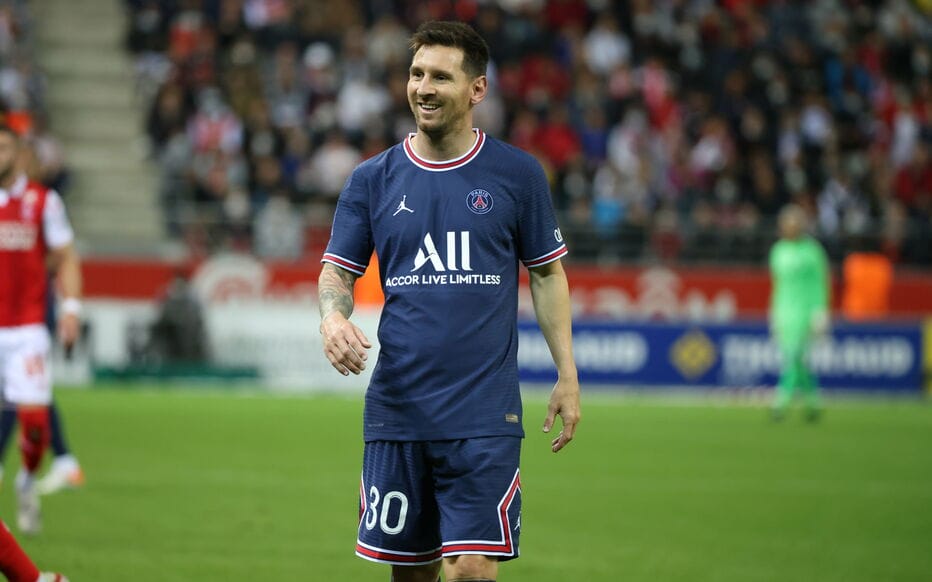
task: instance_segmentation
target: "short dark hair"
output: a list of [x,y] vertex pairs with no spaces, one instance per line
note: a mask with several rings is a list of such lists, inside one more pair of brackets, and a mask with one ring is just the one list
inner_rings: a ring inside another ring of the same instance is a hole
[[474,77],[485,75],[489,57],[489,49],[483,38],[469,25],[461,22],[451,21],[430,21],[421,24],[410,39],[410,48],[414,54],[423,46],[446,46],[460,49],[463,53],[462,69]]

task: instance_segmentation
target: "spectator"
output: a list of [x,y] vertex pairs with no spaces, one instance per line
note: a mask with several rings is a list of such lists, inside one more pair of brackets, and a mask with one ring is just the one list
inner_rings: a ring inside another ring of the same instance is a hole
[[929,156],[929,147],[926,143],[916,147],[910,160],[895,174],[893,190],[896,197],[903,203],[910,214],[928,219],[932,214],[932,161]]
[[616,69],[619,65],[623,65],[629,62],[631,51],[630,43],[626,36],[620,31],[616,20],[610,12],[604,10],[598,17],[593,27],[586,36],[584,46],[585,61],[590,70],[604,77]]
[[[490,43],[497,92],[475,112],[483,126],[538,156],[548,170],[558,208],[572,214],[578,241],[587,227],[577,222],[585,214],[592,239],[654,240],[641,231],[655,227],[661,240],[675,223],[688,240],[703,236],[709,252],[748,251],[735,241],[747,240],[750,225],[773,225],[777,210],[791,200],[815,202],[823,235],[836,237],[835,256],[840,257],[848,213],[885,232],[888,251],[900,261],[916,261],[928,254],[923,237],[929,229],[928,158],[932,94],[932,30],[913,4],[895,0],[836,2],[655,2],[636,0],[618,4],[580,0],[515,0],[474,3],[356,0],[236,0],[157,2],[131,1],[126,38],[148,80],[161,86],[148,126],[156,151],[176,136],[180,116],[193,153],[186,168],[171,166],[178,156],[153,156],[171,167],[165,174],[203,191],[204,162],[220,149],[230,169],[233,189],[257,184],[261,158],[276,157],[293,205],[325,203],[340,172],[323,172],[319,160],[332,158],[342,163],[381,144],[402,140],[412,129],[405,94],[408,32],[426,18],[455,18],[471,22]],[[0,10],[0,93],[8,97],[11,115],[32,126],[31,109],[42,96],[41,77],[11,49],[19,39],[16,10]],[[575,258],[594,258],[599,244],[585,244]],[[657,255],[696,260],[686,244],[679,254],[664,251]],[[184,204],[185,195],[162,195],[166,205]],[[249,207],[259,213],[265,193]],[[269,122],[255,119],[264,106]],[[334,133],[343,141],[334,152]]]
[[334,130],[329,132],[325,141],[312,156],[307,167],[303,170],[299,179],[303,180],[307,188],[315,192],[323,199],[334,204],[346,180],[352,171],[363,160],[358,151],[349,144],[341,132]]
[[304,249],[304,230],[303,221],[292,205],[287,192],[283,191],[276,191],[271,197],[268,202],[257,214],[253,228],[255,237],[255,253],[261,258],[295,260],[300,257]]

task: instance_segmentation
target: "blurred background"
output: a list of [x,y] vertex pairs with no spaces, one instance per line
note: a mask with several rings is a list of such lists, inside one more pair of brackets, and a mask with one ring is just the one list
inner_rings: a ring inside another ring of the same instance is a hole
[[[545,168],[570,254],[565,260],[574,301],[576,357],[585,391],[663,396],[626,405],[598,395],[589,411],[593,441],[604,438],[603,455],[559,466],[592,479],[581,497],[619,501],[607,511],[621,530],[598,530],[596,517],[576,529],[578,552],[592,564],[520,561],[515,580],[547,579],[555,571],[618,580],[607,556],[619,552],[639,580],[920,580],[932,570],[927,551],[912,545],[932,535],[928,396],[932,369],[932,9],[927,0],[8,0],[0,2],[0,110],[31,144],[28,172],[64,195],[84,262],[86,330],[72,358],[57,357],[57,382],[96,390],[62,391],[65,407],[74,409],[77,450],[102,488],[84,498],[96,511],[131,491],[148,495],[177,477],[191,485],[171,500],[206,524],[232,509],[196,495],[192,476],[223,491],[240,484],[238,503],[247,504],[281,465],[265,466],[258,451],[220,473],[205,474],[193,461],[181,472],[148,455],[164,444],[156,425],[187,436],[186,409],[233,410],[239,401],[164,394],[162,387],[216,385],[254,390],[250,406],[208,428],[232,439],[262,423],[251,412],[289,419],[289,406],[254,395],[287,390],[315,395],[292,406],[350,423],[346,439],[358,439],[358,397],[350,407],[319,392],[361,395],[367,378],[340,378],[321,355],[315,284],[338,193],[353,167],[415,131],[405,95],[409,34],[425,19],[469,21],[491,46],[490,94],[474,113],[476,126],[533,154]],[[767,262],[779,210],[790,201],[802,205],[830,259],[832,331],[812,348],[812,366],[830,397],[823,432],[772,434],[759,407],[767,404],[781,364],[766,322],[771,287]],[[178,534],[173,521],[141,543],[177,559],[187,551],[164,541],[178,535],[217,561],[138,579],[244,579],[192,530]],[[519,371],[529,389],[555,377],[524,286],[521,293]],[[107,532],[75,528],[72,538],[31,548],[106,580],[88,557],[98,551],[75,539],[107,539]],[[356,320],[374,340],[381,298],[375,262],[358,286]],[[317,538],[327,552],[296,548],[281,576],[300,572],[300,551],[338,565],[325,580],[365,579],[340,569],[349,557]],[[309,469],[294,478],[312,483],[318,498],[353,507],[330,473]],[[111,453],[122,445],[126,455],[168,472],[126,481]],[[673,394],[724,395],[727,408],[670,409]],[[107,411],[146,431],[130,450],[125,432],[96,434],[113,422]],[[303,544],[307,530],[282,531],[280,522],[259,519],[256,531]],[[832,396],[855,392],[869,398],[862,407],[832,409]],[[120,555],[131,572],[156,572],[144,553]],[[707,544],[721,539],[746,552],[735,563]],[[358,476],[355,454],[320,462]],[[580,485],[549,481],[541,469],[544,498]],[[671,518],[652,529],[658,515],[691,516],[714,536]],[[567,552],[529,536],[538,558]],[[603,542],[632,534],[594,557],[595,530]],[[159,417],[134,416],[138,406],[154,408]],[[173,457],[191,446],[190,439],[169,448]],[[309,438],[299,431],[275,443]],[[865,255],[881,268],[863,270]],[[717,513],[698,502],[714,499]]]
[[[802,205],[832,262],[834,319],[843,335],[850,320],[895,323],[897,328],[862,327],[819,352],[819,364],[828,386],[886,388],[891,383],[918,393],[921,385],[921,318],[932,312],[932,112],[932,58],[928,4],[904,1],[518,0],[503,1],[289,0],[65,1],[3,2],[0,93],[7,120],[23,128],[33,146],[31,172],[64,194],[86,263],[89,333],[81,379],[159,362],[204,362],[300,387],[318,383],[319,348],[313,304],[315,280],[338,193],[355,164],[403,139],[414,128],[404,93],[409,55],[405,40],[420,21],[452,18],[472,23],[491,45],[491,94],[476,110],[476,125],[536,155],[550,179],[554,203],[571,252],[568,262],[577,320],[639,321],[643,328],[593,337],[594,380],[609,383],[757,386],[771,384],[777,364],[763,326],[769,295],[767,255],[776,238],[775,215],[788,201]],[[880,258],[895,273],[887,284],[868,285],[845,261],[864,252]],[[379,305],[375,274],[360,289],[359,304]],[[671,343],[690,330],[681,358],[673,362]],[[539,377],[532,349],[524,349],[528,378]],[[613,366],[619,350],[638,356],[625,367]],[[757,323],[743,330],[691,325]],[[658,321],[681,326],[660,339]],[[866,294],[878,298],[867,311],[856,306]],[[539,345],[539,336],[528,330],[525,346]],[[886,354],[855,370],[866,354]],[[184,315],[186,300],[201,317]],[[183,311],[172,324],[172,304]]]

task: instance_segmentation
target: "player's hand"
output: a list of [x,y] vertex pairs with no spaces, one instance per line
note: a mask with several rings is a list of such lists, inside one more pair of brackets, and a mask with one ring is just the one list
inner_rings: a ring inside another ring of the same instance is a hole
[[581,418],[580,403],[580,390],[578,381],[575,377],[571,379],[559,378],[552,391],[548,407],[548,413],[543,426],[543,433],[549,433],[554,423],[556,415],[561,417],[563,427],[558,436],[551,441],[551,450],[556,453],[565,447],[574,437],[576,427]]
[[825,336],[829,333],[831,326],[831,321],[827,311],[818,311],[812,314],[810,323],[813,334],[819,337]]
[[322,321],[320,329],[323,337],[323,347],[326,357],[337,371],[346,376],[351,372],[358,375],[365,369],[365,362],[368,356],[366,350],[372,347],[362,330],[344,317],[342,313],[333,312]]
[[67,352],[72,348],[77,340],[80,333],[80,320],[77,314],[71,313],[64,313],[59,317],[58,324],[58,338]]

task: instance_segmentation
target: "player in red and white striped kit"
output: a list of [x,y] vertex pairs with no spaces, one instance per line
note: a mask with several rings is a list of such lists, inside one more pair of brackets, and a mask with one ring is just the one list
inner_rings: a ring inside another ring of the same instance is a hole
[[16,479],[18,506],[17,524],[24,533],[38,533],[41,527],[40,511],[35,475],[49,442],[48,408],[51,401],[50,336],[45,324],[48,269],[56,272],[62,312],[57,329],[59,338],[66,348],[74,344],[79,332],[81,279],[79,258],[73,246],[74,235],[61,200],[57,193],[27,179],[18,166],[20,147],[19,137],[11,128],[0,125],[0,387],[6,400],[16,405],[21,431],[19,442],[23,467]]

